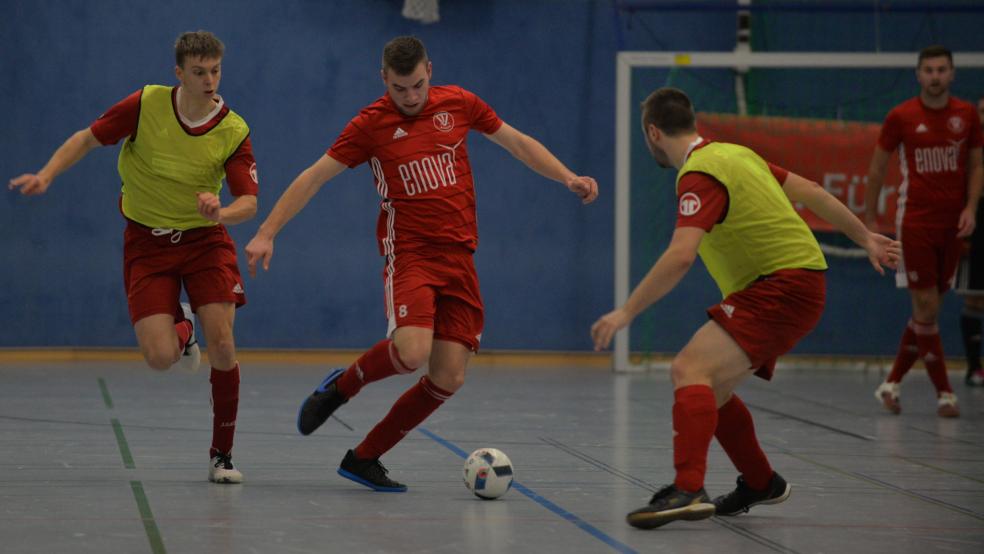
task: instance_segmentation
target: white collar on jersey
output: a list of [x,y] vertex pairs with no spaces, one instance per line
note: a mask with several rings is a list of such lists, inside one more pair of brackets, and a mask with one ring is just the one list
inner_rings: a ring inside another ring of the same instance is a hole
[[[175,107],[175,111],[178,115],[182,123],[186,126],[193,129],[206,124],[217,115],[224,105],[224,101],[221,96],[216,94],[215,97],[218,101],[214,109],[201,119],[197,121],[191,121],[181,114],[179,110]],[[182,90],[179,85],[176,92],[175,102],[179,105],[182,92]]]
[[684,157],[684,162],[688,159],[692,152],[700,143],[704,141],[702,137],[698,135],[696,139],[689,144]]

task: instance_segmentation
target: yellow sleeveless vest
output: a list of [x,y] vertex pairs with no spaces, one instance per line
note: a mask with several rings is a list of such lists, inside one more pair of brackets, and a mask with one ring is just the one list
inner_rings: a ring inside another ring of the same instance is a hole
[[124,142],[118,161],[118,170],[122,180],[122,209],[126,217],[146,226],[183,230],[216,225],[198,214],[196,192],[219,193],[225,173],[224,164],[246,138],[250,130],[242,118],[230,110],[218,125],[201,136],[189,135],[180,124],[171,99],[172,86],[147,85],[142,91],[138,124],[135,135]]
[[763,159],[749,149],[739,145],[714,142],[694,151],[678,173],[677,186],[681,177],[690,172],[701,172],[712,176],[726,186],[729,196],[729,206],[724,222],[715,225],[701,241],[699,255],[724,297],[744,289],[759,277],[784,269],[798,268],[820,270],[827,269],[826,261],[812,232],[795,210]]

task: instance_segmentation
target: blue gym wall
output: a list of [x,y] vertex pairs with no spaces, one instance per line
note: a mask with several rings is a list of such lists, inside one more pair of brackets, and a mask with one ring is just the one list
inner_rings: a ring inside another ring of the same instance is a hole
[[[477,261],[487,312],[483,346],[494,349],[587,350],[589,324],[613,305],[614,57],[617,49],[728,50],[734,47],[734,13],[725,11],[615,13],[612,1],[441,0],[441,23],[425,26],[402,18],[402,0],[164,1],[0,1],[0,101],[6,110],[0,141],[0,175],[5,179],[40,168],[67,136],[90,123],[116,101],[146,83],[174,83],[172,41],[182,31],[206,28],[227,43],[220,94],[249,122],[261,180],[259,217],[230,229],[241,250],[291,179],[325,152],[349,118],[384,92],[378,74],[380,47],[394,35],[413,33],[425,40],[434,64],[434,84],[457,83],[479,94],[509,123],[539,139],[576,172],[597,177],[603,194],[595,204],[585,207],[561,186],[540,177],[478,134],[471,134],[469,147],[476,176],[480,232]],[[6,191],[0,207],[0,250],[6,258],[0,276],[1,346],[133,346],[121,280],[122,220],[117,208],[116,146],[97,150],[55,181],[47,196],[27,198]],[[270,272],[246,281],[249,304],[237,315],[237,341],[243,347],[362,348],[384,334],[381,270],[373,236],[378,203],[369,170],[364,165],[331,181],[279,235]],[[755,30],[772,50],[874,50],[912,50],[942,39],[955,50],[979,50],[980,14],[903,15],[877,32],[872,15],[759,16],[770,27]],[[834,262],[830,273],[829,306],[819,329],[799,347],[799,352],[891,354],[909,307],[905,296],[854,262]],[[655,345],[661,350],[677,350],[701,320],[702,307],[716,299],[708,278],[695,277],[655,309],[662,314]],[[956,303],[949,298],[943,321],[947,349],[957,353]]]

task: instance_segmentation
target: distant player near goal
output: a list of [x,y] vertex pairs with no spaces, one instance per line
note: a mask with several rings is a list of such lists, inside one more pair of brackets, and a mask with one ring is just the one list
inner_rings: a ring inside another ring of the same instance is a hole
[[[965,254],[958,269],[956,292],[964,299],[960,322],[967,367],[965,381],[966,386],[984,386],[984,370],[981,365],[982,323],[984,316],[984,222],[984,203],[979,202],[975,230],[969,241],[965,242]],[[977,100],[977,109],[979,118],[984,125],[984,95]]]
[[[642,103],[642,122],[647,145],[659,166],[677,168],[678,216],[670,244],[623,305],[602,317],[590,328],[596,351],[607,347],[615,333],[674,288],[699,255],[722,292],[723,301],[706,310],[711,320],[701,327],[671,363],[671,377],[674,385],[673,438],[674,482],[655,493],[648,504],[626,515],[629,525],[649,529],[677,520],[699,520],[716,515],[735,516],[758,504],[776,504],[789,498],[790,486],[771,466],[756,438],[751,413],[733,390],[751,374],[771,380],[777,357],[787,352],[817,324],[824,306],[826,261],[813,234],[791,205],[800,202],[864,249],[874,269],[883,274],[882,264],[894,268],[899,256],[899,243],[869,230],[847,207],[815,183],[767,162],[751,150],[739,145],[708,141],[698,136],[692,104],[684,91],[661,87]],[[708,447],[715,437],[741,474],[734,492],[710,500],[704,489]]]
[[962,248],[961,239],[970,236],[975,229],[977,208],[983,182],[981,123],[974,105],[950,96],[949,87],[955,75],[951,51],[941,46],[930,46],[919,53],[915,75],[921,87],[919,95],[896,106],[886,117],[870,164],[866,194],[866,221],[870,228],[877,229],[877,203],[892,150],[898,150],[903,180],[899,188],[897,235],[902,244],[903,253],[896,279],[898,287],[908,287],[912,304],[912,315],[904,330],[891,372],[875,392],[875,396],[888,411],[897,414],[901,412],[900,387],[902,379],[918,359],[922,359],[937,393],[937,412],[940,417],[959,417],[957,398],[949,383],[938,325],[941,296],[952,287]]

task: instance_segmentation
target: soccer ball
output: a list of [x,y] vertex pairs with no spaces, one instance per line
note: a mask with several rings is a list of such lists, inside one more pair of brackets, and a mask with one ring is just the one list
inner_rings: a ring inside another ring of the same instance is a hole
[[510,460],[502,451],[492,448],[482,448],[473,452],[467,459],[464,466],[464,485],[478,497],[484,500],[490,500],[500,497],[510,489],[513,481],[513,468]]

